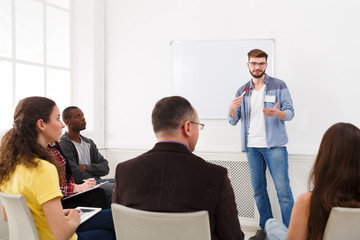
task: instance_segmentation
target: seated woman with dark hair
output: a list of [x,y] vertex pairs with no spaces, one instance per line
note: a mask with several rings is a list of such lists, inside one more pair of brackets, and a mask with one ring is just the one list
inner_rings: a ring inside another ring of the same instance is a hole
[[286,239],[290,240],[295,239],[303,240],[307,239],[316,240],[322,240],[329,215],[333,207],[339,207],[360,208],[360,130],[354,125],[347,123],[337,123],[329,128],[324,135],[313,167],[309,179],[309,184],[312,184],[312,191],[301,194],[297,199],[293,208],[290,221],[289,230],[276,219],[269,219],[266,223],[265,228],[268,240],[278,239]]
[[[59,182],[64,181],[61,177],[64,171],[54,158],[46,148],[49,143],[60,139],[61,131],[64,126],[60,119],[60,115],[59,110],[54,101],[43,97],[29,97],[20,101],[15,109],[13,126],[3,137],[1,141],[0,154],[0,190],[6,193],[23,195],[28,205],[36,226],[40,240],[61,239],[115,239],[115,235],[112,218],[111,209],[103,210],[80,226],[80,215],[78,210],[74,209],[63,210],[60,200],[63,196],[60,190]],[[2,205],[3,217],[5,221],[7,219],[5,210]]]

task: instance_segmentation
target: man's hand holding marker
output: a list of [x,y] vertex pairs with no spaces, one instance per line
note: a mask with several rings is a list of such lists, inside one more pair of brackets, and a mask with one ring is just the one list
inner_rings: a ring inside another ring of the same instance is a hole
[[247,92],[249,88],[247,87],[243,93],[238,97],[235,98],[231,103],[229,107],[228,114],[232,117],[236,116],[235,115],[235,110],[239,107],[240,107],[241,102],[245,93]]

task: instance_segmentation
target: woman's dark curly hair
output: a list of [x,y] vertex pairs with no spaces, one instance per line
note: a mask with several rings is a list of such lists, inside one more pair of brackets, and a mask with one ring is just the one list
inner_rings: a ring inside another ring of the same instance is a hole
[[55,165],[57,169],[60,177],[64,170],[60,167],[56,160],[49,151],[38,143],[38,132],[36,128],[37,121],[41,119],[46,123],[50,121],[50,116],[56,104],[53,100],[43,97],[34,97],[30,97],[20,100],[15,110],[13,127],[5,133],[1,140],[0,153],[0,187],[4,182],[8,181],[11,175],[15,170],[16,166],[21,163],[28,167],[32,168],[32,167],[36,168],[39,163],[33,160],[36,157],[47,161]]

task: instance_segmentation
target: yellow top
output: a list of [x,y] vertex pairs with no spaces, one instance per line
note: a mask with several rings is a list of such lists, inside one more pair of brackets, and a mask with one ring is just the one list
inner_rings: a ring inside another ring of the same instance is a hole
[[[28,205],[36,226],[40,240],[46,240],[55,239],[49,226],[42,207],[42,204],[57,197],[61,198],[63,196],[60,190],[58,176],[56,167],[52,164],[44,160],[35,157],[35,161],[39,161],[39,164],[37,168],[29,168],[20,163],[10,177],[10,179],[1,186],[1,190],[6,193],[15,194],[22,194],[24,197]],[[75,232],[74,235],[69,239],[74,240],[78,239]]]

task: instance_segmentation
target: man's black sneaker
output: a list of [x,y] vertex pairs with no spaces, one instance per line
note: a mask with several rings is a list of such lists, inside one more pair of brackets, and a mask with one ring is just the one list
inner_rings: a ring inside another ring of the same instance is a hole
[[266,233],[264,229],[261,229],[257,231],[255,235],[249,238],[249,240],[266,240]]

